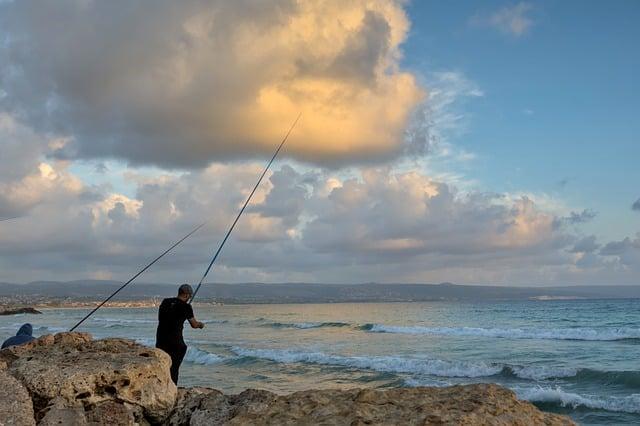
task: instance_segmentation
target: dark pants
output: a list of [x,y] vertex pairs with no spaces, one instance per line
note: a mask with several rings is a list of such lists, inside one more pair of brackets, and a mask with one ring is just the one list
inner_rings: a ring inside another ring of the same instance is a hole
[[179,373],[179,369],[187,350],[187,345],[183,342],[174,342],[170,343],[164,342],[157,342],[155,347],[164,351],[171,357],[172,363],[170,370],[171,377],[173,382],[177,385],[178,381]]

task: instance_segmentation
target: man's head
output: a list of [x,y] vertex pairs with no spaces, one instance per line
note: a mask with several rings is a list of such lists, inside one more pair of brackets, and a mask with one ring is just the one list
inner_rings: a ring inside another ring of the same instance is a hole
[[188,284],[183,284],[179,287],[178,292],[178,298],[184,301],[188,301],[191,297],[193,293],[193,291],[192,287]]

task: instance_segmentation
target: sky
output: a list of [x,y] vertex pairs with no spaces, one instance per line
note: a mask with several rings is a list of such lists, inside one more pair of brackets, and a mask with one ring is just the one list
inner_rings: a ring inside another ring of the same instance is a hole
[[140,278],[148,282],[196,282],[275,147],[299,112],[302,117],[229,241],[208,279],[216,282],[433,283],[443,282],[529,286],[589,284],[640,284],[640,123],[636,118],[640,108],[639,2],[622,0],[607,4],[594,1],[380,1],[211,0],[114,2],[5,0],[0,2],[0,218],[16,218],[0,222],[0,281],[99,279],[125,280],[202,220],[208,225]]

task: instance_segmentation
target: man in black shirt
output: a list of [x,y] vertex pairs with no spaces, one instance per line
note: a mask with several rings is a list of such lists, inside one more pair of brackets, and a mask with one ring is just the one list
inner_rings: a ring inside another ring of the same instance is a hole
[[173,382],[177,385],[180,365],[187,351],[187,346],[184,341],[182,333],[184,321],[188,320],[192,328],[204,329],[204,324],[196,320],[194,316],[192,307],[188,302],[193,292],[192,286],[183,283],[179,288],[177,297],[164,299],[159,307],[158,324],[156,336],[156,348],[161,349],[171,356],[172,362],[170,371]]

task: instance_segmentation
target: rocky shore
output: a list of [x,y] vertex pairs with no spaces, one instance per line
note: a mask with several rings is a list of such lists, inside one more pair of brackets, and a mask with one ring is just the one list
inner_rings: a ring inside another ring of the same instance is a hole
[[7,315],[28,314],[42,314],[42,312],[41,312],[36,309],[31,307],[13,308],[9,308],[0,306],[0,315],[4,315],[3,316]]
[[567,417],[542,412],[529,403],[518,400],[512,392],[496,385],[482,384],[441,388],[405,388],[382,390],[363,389],[341,390],[309,390],[283,396],[261,390],[249,389],[237,395],[227,395],[210,388],[176,388],[169,376],[170,359],[164,352],[123,339],[94,340],[87,333],[60,333],[42,337],[25,345],[0,351],[0,425],[147,425],[151,424],[166,425],[362,425],[367,424],[440,425],[444,424],[469,425],[574,425]]

